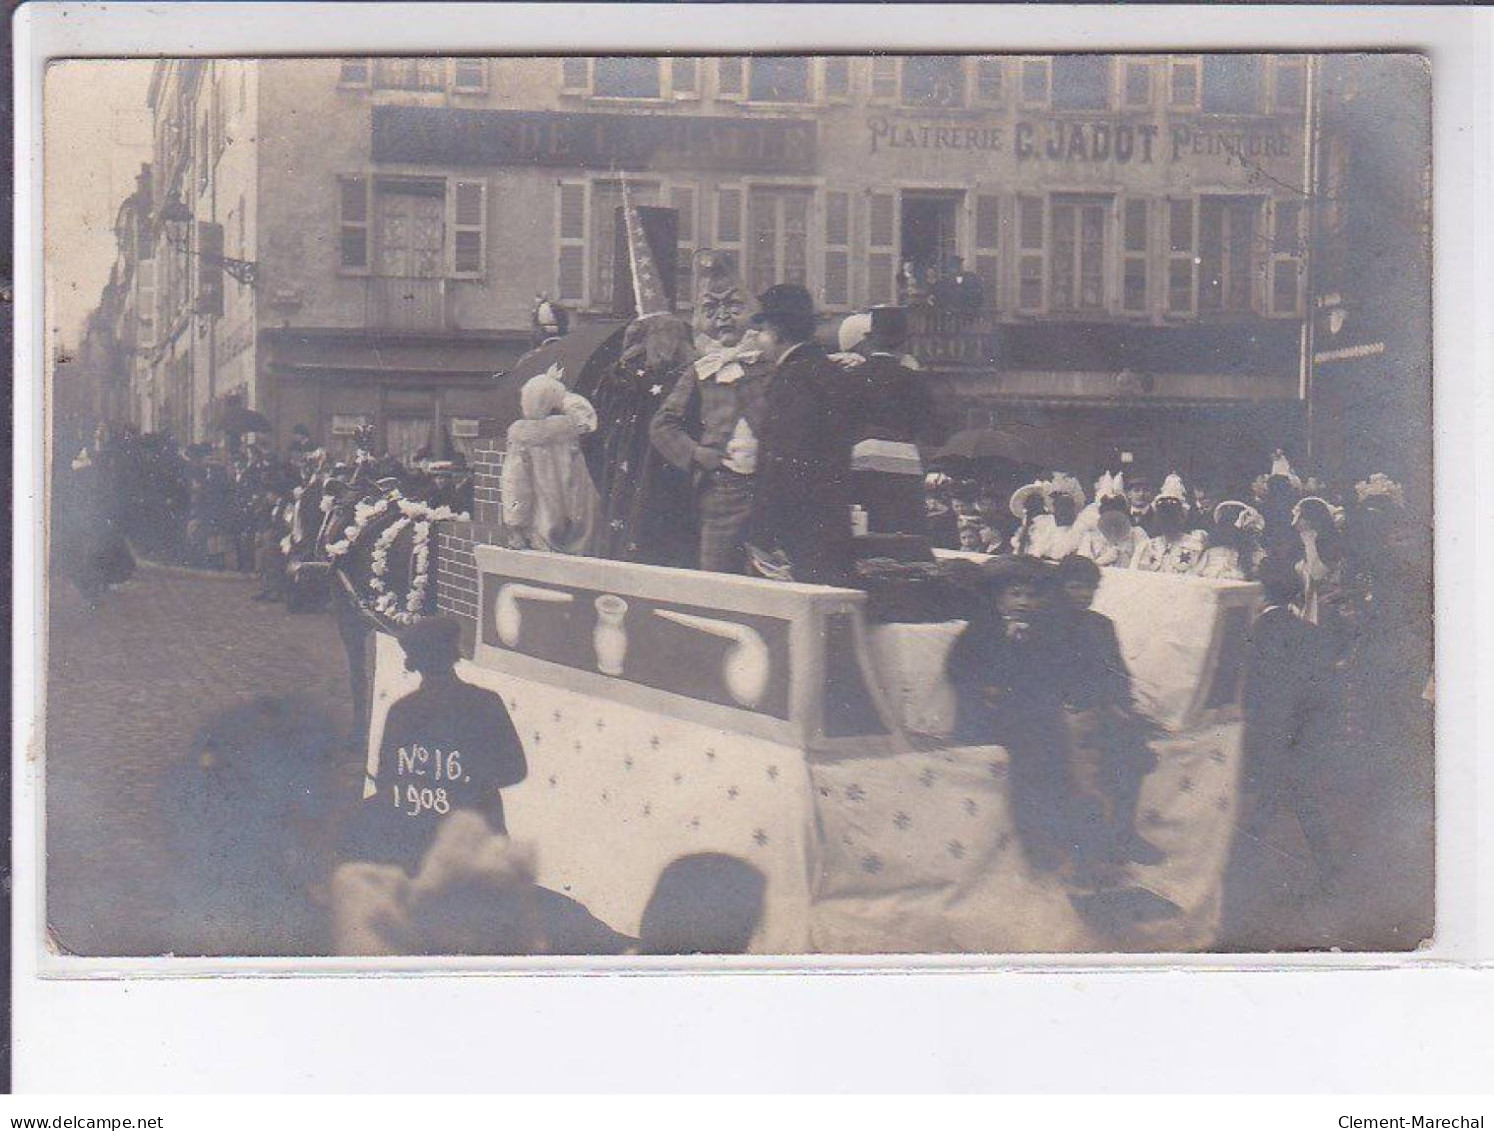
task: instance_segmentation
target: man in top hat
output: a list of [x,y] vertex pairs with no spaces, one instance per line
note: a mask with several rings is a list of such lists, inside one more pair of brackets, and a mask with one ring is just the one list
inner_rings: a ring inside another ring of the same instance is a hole
[[855,430],[854,389],[814,338],[816,321],[812,297],[803,286],[779,283],[759,296],[759,312],[753,319],[764,357],[776,364],[762,423],[751,537],[753,549],[783,555],[792,580],[818,584],[841,584],[849,571],[849,520],[851,452]]
[[731,257],[718,254],[700,263],[704,273],[695,311],[696,358],[684,367],[650,423],[651,444],[669,463],[693,476],[699,531],[698,566],[705,570],[742,574],[746,566],[745,538],[752,513],[758,470],[758,442],[767,408],[767,393],[774,379],[774,365],[749,330],[750,302]]
[[[906,309],[894,306],[877,306],[867,314],[847,317],[840,334],[842,350],[865,359],[846,370],[846,381],[854,392],[855,420],[852,463],[854,499],[869,511],[869,530],[874,533],[925,534],[923,470],[915,441],[928,432],[935,411],[927,383],[904,362],[902,351],[910,334]],[[907,470],[891,470],[894,464]]]

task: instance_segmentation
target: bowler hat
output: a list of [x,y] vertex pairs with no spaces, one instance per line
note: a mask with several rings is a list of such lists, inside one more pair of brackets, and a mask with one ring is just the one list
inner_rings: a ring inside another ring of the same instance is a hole
[[894,305],[879,305],[871,308],[870,313],[872,334],[879,344],[891,347],[900,345],[906,341],[910,332],[908,313],[906,308]]
[[808,290],[798,284],[777,284],[770,287],[758,297],[759,310],[752,320],[754,327],[769,323],[786,323],[790,325],[802,325],[807,322],[812,329],[814,323],[815,313],[813,300]]

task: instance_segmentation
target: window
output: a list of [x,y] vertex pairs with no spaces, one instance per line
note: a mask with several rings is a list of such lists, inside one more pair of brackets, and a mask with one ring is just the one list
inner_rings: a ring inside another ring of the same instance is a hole
[[996,195],[976,194],[975,201],[974,246],[975,250],[974,272],[981,280],[985,306],[993,311],[998,305],[1000,226],[1000,199]]
[[1196,211],[1192,199],[1173,199],[1168,201],[1168,256],[1167,311],[1173,314],[1193,313],[1195,306],[1197,261],[1195,255],[1196,239]]
[[1302,110],[1305,99],[1305,59],[1299,55],[1289,57],[1279,57],[1274,60],[1274,68],[1273,109],[1279,112]]
[[915,56],[903,59],[902,76],[902,100],[905,105],[935,107],[959,107],[965,104],[964,58],[957,56]]
[[444,89],[445,61],[438,58],[379,58],[374,60],[373,75],[373,85],[379,89],[426,91],[438,91]]
[[1151,106],[1152,96],[1152,62],[1128,60],[1124,62],[1124,90],[1123,103],[1126,108],[1144,108]]
[[[372,255],[374,273],[381,278],[419,279],[438,279],[447,273],[449,251],[446,240],[448,193],[447,183],[440,178],[390,177],[377,179],[374,184],[373,205],[374,225]],[[421,294],[429,293],[430,287],[422,287]]]
[[976,78],[975,91],[976,101],[983,105],[998,105],[1003,101],[1004,87],[1004,65],[1002,59],[994,57],[985,57],[976,59]]
[[1063,55],[1052,59],[1051,104],[1054,109],[1069,110],[1100,110],[1108,108],[1110,100],[1111,60],[1109,56]]
[[1122,229],[1122,260],[1121,299],[1122,309],[1128,313],[1145,313],[1148,308],[1149,289],[1148,268],[1149,233],[1149,208],[1147,200],[1127,200],[1124,205]]
[[897,59],[885,56],[878,56],[871,59],[871,96],[874,101],[890,101],[896,98],[898,90]]
[[754,189],[748,193],[748,241],[746,250],[747,280],[752,294],[759,294],[779,282],[808,286],[809,215],[812,195],[804,190]]
[[1169,106],[1180,109],[1197,109],[1199,105],[1199,59],[1195,56],[1189,57],[1175,57],[1169,61]]
[[694,258],[696,250],[696,189],[689,186],[676,186],[670,189],[670,204],[677,214],[676,240],[677,254],[675,281],[676,304],[682,308],[692,307],[694,302]]
[[660,97],[660,67],[658,58],[636,57],[602,57],[594,60],[592,93],[599,97],[634,98],[656,99]]
[[1261,108],[1262,57],[1247,55],[1209,55],[1202,59],[1202,110],[1207,113],[1259,113]]
[[1261,206],[1260,198],[1245,197],[1208,196],[1200,201],[1198,237],[1199,281],[1198,308],[1200,312],[1244,312],[1255,308],[1254,282],[1256,267],[1255,244]]
[[698,71],[697,60],[693,58],[675,58],[670,60],[670,80],[672,93],[677,97],[695,97],[698,93]]
[[[590,225],[591,271],[591,286],[587,304],[594,308],[610,306],[613,302],[618,234],[618,211],[623,203],[621,183],[597,181],[592,184]],[[655,184],[635,184],[630,181],[628,188],[629,198],[635,206],[657,204],[659,187]]]
[[847,100],[850,96],[850,60],[842,55],[824,59],[824,89],[827,100]]
[[755,57],[750,61],[749,96],[752,101],[801,103],[810,101],[810,59],[800,56]]
[[867,238],[868,303],[874,305],[894,302],[896,292],[896,273],[897,195],[890,192],[873,192],[869,194],[866,232]]
[[590,75],[590,60],[582,57],[566,57],[561,62],[561,71],[562,91],[569,93],[585,93],[589,87]]
[[487,76],[486,59],[455,59],[453,63],[453,90],[460,92],[483,92],[487,86]]
[[557,209],[557,266],[556,293],[561,302],[583,302],[585,295],[586,185],[581,182],[565,182],[558,186]]
[[1051,249],[1049,310],[1058,311],[1093,312],[1104,310],[1106,305],[1105,268],[1105,239],[1106,217],[1110,204],[1105,198],[1055,196],[1050,207]]
[[1051,77],[1051,61],[1047,58],[1030,58],[1021,60],[1020,101],[1024,107],[1044,107],[1049,105]]
[[1271,271],[1269,282],[1271,293],[1270,314],[1280,316],[1298,316],[1304,311],[1305,235],[1302,229],[1306,216],[1301,200],[1278,200],[1271,203]]
[[1019,196],[1017,200],[1018,218],[1018,309],[1024,312],[1039,312],[1043,309],[1047,269],[1046,258],[1046,235],[1045,198],[1037,196]]
[[479,180],[458,180],[449,183],[451,225],[452,229],[452,258],[450,269],[453,277],[478,278],[484,276],[486,260],[486,183]]
[[717,60],[717,90],[719,96],[725,99],[740,99],[744,93],[743,68],[744,60],[739,57],[724,57]]
[[370,83],[371,72],[369,58],[347,58],[342,60],[340,64],[339,85],[353,87],[367,87]]
[[850,218],[851,198],[849,193],[842,191],[826,191],[825,196],[825,218],[824,225],[825,265],[823,291],[823,303],[830,307],[845,307],[850,305]]

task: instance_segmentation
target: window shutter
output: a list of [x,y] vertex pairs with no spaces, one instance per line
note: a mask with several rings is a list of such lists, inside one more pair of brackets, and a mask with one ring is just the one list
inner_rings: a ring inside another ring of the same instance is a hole
[[1303,228],[1306,218],[1303,202],[1299,200],[1273,200],[1268,202],[1270,240],[1269,273],[1266,280],[1269,314],[1274,317],[1300,318],[1305,312],[1305,262],[1306,240]]
[[562,182],[557,189],[557,271],[555,292],[559,301],[582,303],[585,297],[586,186],[584,182]]
[[717,95],[723,99],[741,99],[744,91],[744,60],[740,57],[721,57],[716,60],[717,80]]
[[848,100],[850,96],[850,60],[842,55],[824,58],[823,65],[824,69],[823,76],[825,98],[830,101],[839,101]]
[[590,86],[590,59],[583,57],[568,57],[561,60],[562,80],[562,89],[564,93],[583,94],[588,93]]
[[369,248],[370,180],[362,176],[343,176],[338,178],[339,200],[339,266],[342,271],[352,273],[364,273],[368,272],[370,259]]
[[1051,101],[1051,59],[1047,57],[1023,58],[1020,65],[1019,90],[1019,99],[1021,106],[1029,108],[1038,108],[1047,107]]
[[742,242],[744,191],[740,185],[723,185],[718,187],[716,194],[716,248],[730,256],[739,270],[745,273],[746,267],[742,254]]
[[982,105],[999,105],[1003,102],[1004,70],[1003,60],[999,57],[980,57],[975,60],[976,75],[975,90],[975,103]]
[[1019,196],[1017,200],[1018,272],[1017,309],[1024,313],[1042,313],[1046,307],[1048,268],[1047,232],[1048,224],[1046,198],[1041,196]]
[[1197,109],[1200,104],[1200,74],[1201,60],[1199,56],[1178,56],[1169,59],[1169,103],[1173,108],[1186,109]]
[[975,251],[973,270],[982,282],[984,304],[987,310],[997,310],[999,305],[1001,223],[1000,218],[1000,199],[998,195],[979,193],[975,197],[974,247]]
[[676,57],[669,61],[671,91],[674,96],[692,98],[698,96],[698,60],[690,57]]
[[826,191],[825,196],[824,242],[825,246],[823,304],[827,307],[848,308],[851,302],[850,288],[851,195],[844,191]]
[[887,304],[896,301],[896,261],[897,195],[890,192],[870,192],[867,198],[867,300],[869,305]]
[[141,344],[147,346],[153,345],[155,340],[154,327],[156,315],[156,261],[152,259],[143,259],[138,264],[136,309],[139,323],[139,339]]
[[676,276],[676,306],[681,309],[693,308],[695,287],[694,274],[694,259],[696,248],[697,217],[696,213],[697,201],[696,189],[692,186],[675,185],[670,190],[670,203],[677,215],[676,241],[677,247]]
[[448,182],[448,213],[451,218],[451,260],[449,266],[451,276],[457,278],[480,278],[484,276],[486,263],[486,182],[478,180],[460,180]]
[[898,90],[898,59],[885,56],[876,56],[871,59],[871,98],[875,101],[892,101],[897,98]]
[[1198,223],[1197,201],[1189,198],[1168,199],[1168,223],[1167,228],[1168,250],[1168,265],[1166,309],[1169,314],[1190,314],[1196,311],[1197,293],[1197,269],[1196,254]]
[[1121,200],[1121,228],[1120,249],[1121,278],[1118,289],[1123,312],[1129,314],[1147,314],[1150,308],[1149,266],[1150,226],[1149,202],[1145,199],[1134,199]]
[[1305,58],[1301,56],[1274,57],[1272,66],[1274,79],[1272,109],[1276,112],[1300,111],[1303,107],[1305,98]]

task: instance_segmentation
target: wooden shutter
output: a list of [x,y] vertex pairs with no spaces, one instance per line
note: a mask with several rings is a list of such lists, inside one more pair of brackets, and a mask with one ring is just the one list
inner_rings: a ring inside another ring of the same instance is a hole
[[486,182],[481,180],[457,180],[447,182],[448,202],[448,215],[451,220],[451,231],[449,272],[452,277],[473,279],[485,276],[487,242],[486,237],[487,206],[486,201]]
[[371,204],[371,183],[369,178],[362,176],[340,176],[338,180],[339,204],[339,268],[344,273],[367,273],[370,265],[370,251],[369,240]]
[[825,193],[824,244],[823,305],[829,308],[848,308],[851,303],[850,261],[851,227],[851,197],[848,192],[828,189]]
[[560,182],[557,188],[557,267],[555,293],[558,301],[580,303],[585,301],[586,268],[585,257],[587,222],[587,194],[585,182]]
[[1119,255],[1120,273],[1117,290],[1121,310],[1127,314],[1147,314],[1150,309],[1150,289],[1149,259],[1151,224],[1149,200],[1143,198],[1122,198],[1119,203],[1120,221]]
[[887,304],[896,301],[897,194],[893,192],[872,192],[867,195],[867,305]]
[[1304,230],[1307,217],[1304,201],[1300,199],[1272,200],[1268,202],[1268,226],[1271,250],[1267,260],[1266,292],[1268,314],[1273,317],[1296,318],[1305,313],[1305,279],[1306,234]]
[[1169,314],[1182,315],[1195,313],[1197,306],[1197,273],[1198,201],[1193,198],[1169,198],[1167,202],[1167,247],[1166,309]]
[[723,99],[741,100],[744,93],[744,59],[740,57],[721,57],[716,60],[717,82],[717,95]]
[[1201,58],[1197,56],[1173,56],[1169,60],[1168,104],[1175,109],[1196,109],[1200,106],[1201,86]]
[[720,185],[715,193],[716,209],[715,246],[717,250],[728,254],[745,277],[747,267],[743,255],[743,214],[745,191],[741,185]]
[[898,59],[886,56],[876,56],[871,59],[871,73],[870,90],[871,100],[879,102],[889,102],[897,99],[898,89]]
[[697,247],[697,193],[694,186],[677,185],[671,187],[669,195],[670,205],[677,214],[676,242],[677,256],[675,271],[676,306],[681,309],[693,308],[695,294],[694,269],[694,257]]
[[999,308],[1001,227],[1000,212],[1000,197],[994,194],[977,193],[974,198],[974,260],[972,268],[982,283],[985,308],[993,311]]
[[1048,284],[1048,203],[1046,197],[1025,195],[1017,197],[1017,309],[1024,313],[1042,313],[1046,308]]

